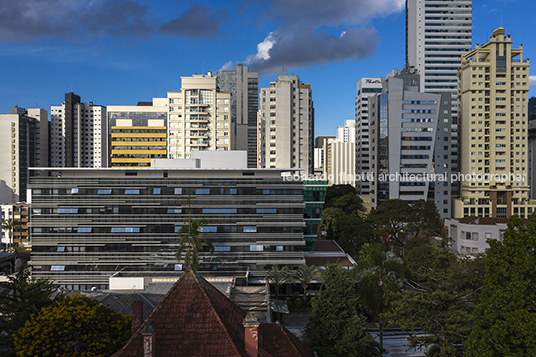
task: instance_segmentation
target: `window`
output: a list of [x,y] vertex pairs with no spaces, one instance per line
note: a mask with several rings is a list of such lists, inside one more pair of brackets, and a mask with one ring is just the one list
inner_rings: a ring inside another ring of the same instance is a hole
[[230,252],[230,247],[226,246],[215,246],[214,249],[214,251],[219,252]]
[[98,194],[109,194],[107,195],[111,194],[111,189],[99,189],[97,193]]
[[202,213],[237,213],[237,209],[236,208],[232,209],[223,209],[225,208],[219,209],[214,208],[210,209],[203,209]]
[[485,233],[485,239],[492,239],[492,233]]
[[77,194],[79,193],[79,189],[77,188],[72,188],[71,190],[71,194]]
[[472,235],[472,240],[474,241],[478,241],[478,232],[473,232]]
[[127,189],[126,191],[125,189],[125,194],[140,194],[140,190],[138,189]]
[[181,228],[181,226],[175,226],[174,228],[174,232],[177,233]]
[[61,265],[54,265],[56,266],[51,266],[51,271],[63,271],[65,270],[65,266]]
[[237,189],[230,189],[230,194],[235,195],[237,194]]
[[140,228],[138,227],[112,227],[111,232],[114,233],[131,233],[136,232],[136,233],[140,232]]
[[153,194],[161,194],[161,188],[154,188],[153,190]]
[[257,232],[257,227],[255,226],[244,226],[243,228],[243,232],[247,233],[256,232]]
[[270,190],[269,189],[265,189],[264,191],[263,189],[263,195],[269,195],[270,194]]
[[217,226],[203,226],[205,227],[201,227],[201,232],[204,233],[216,233],[217,231]]
[[182,188],[175,188],[174,190],[174,194],[182,194]]
[[259,208],[255,211],[258,213],[277,213],[277,209],[275,208]]
[[182,213],[182,208],[178,208],[172,207],[167,209],[167,213]]
[[198,194],[202,195],[203,194],[210,194],[210,189],[196,189],[195,193]]
[[284,250],[283,247],[283,246],[276,246],[276,251],[279,251],[277,252],[282,251]]
[[90,227],[79,227],[78,229],[78,233],[87,233],[92,232],[92,228]]
[[72,213],[78,213],[78,208],[58,208],[58,212],[59,214]]
[[250,251],[263,251],[263,245],[250,245]]
[[64,252],[65,251],[65,247],[63,246],[61,246],[57,248],[57,252]]

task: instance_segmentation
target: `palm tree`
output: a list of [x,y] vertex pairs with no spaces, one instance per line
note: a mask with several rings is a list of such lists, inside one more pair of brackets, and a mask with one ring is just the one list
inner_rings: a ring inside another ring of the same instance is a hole
[[[266,275],[266,279],[269,283],[274,285],[276,295],[276,299],[279,303],[279,291],[281,286],[286,283],[290,282],[292,279],[292,275],[290,271],[287,266],[280,267],[276,265],[273,265]],[[278,321],[280,318],[280,311],[277,311],[277,315]]]
[[365,244],[361,250],[356,271],[358,282],[358,291],[362,299],[363,306],[371,311],[374,316],[379,321],[380,335],[380,346],[383,351],[383,322],[382,315],[389,302],[389,292],[398,292],[401,285],[401,280],[404,275],[404,266],[402,260],[394,254],[387,251],[387,247],[384,244],[378,243],[372,244]]
[[303,289],[304,306],[307,307],[306,297],[306,293],[308,285],[313,281],[319,279],[321,273],[313,266],[308,266],[305,264],[301,264],[295,274],[295,279],[299,281]]
[[8,219],[2,221],[2,229],[8,232],[9,234],[7,246],[7,250],[10,251],[11,241],[13,237],[13,229],[19,227],[20,225],[19,221],[10,219]]
[[206,224],[206,219],[185,219],[184,224],[176,234],[181,238],[179,242],[179,247],[175,254],[176,260],[180,262],[183,254],[185,252],[184,261],[185,266],[192,266],[193,270],[198,270],[199,266],[199,252],[204,250],[205,245],[212,254],[214,251],[214,245],[208,240],[204,238],[201,242],[199,235],[202,230],[202,226]]

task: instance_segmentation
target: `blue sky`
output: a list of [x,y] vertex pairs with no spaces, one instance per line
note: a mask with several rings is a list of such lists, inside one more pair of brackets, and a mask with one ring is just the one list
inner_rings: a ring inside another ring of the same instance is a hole
[[[11,106],[50,108],[64,101],[64,93],[73,91],[87,101],[103,105],[132,105],[180,89],[180,77],[219,69],[246,62],[261,74],[260,85],[264,87],[282,73],[299,75],[302,81],[312,86],[315,111],[315,135],[335,135],[337,125],[343,125],[345,119],[353,118],[356,83],[361,77],[382,77],[393,69],[403,67],[405,48],[404,0],[230,0],[226,1],[110,0],[0,0],[0,113],[8,113]],[[502,25],[512,37],[515,47],[523,43],[526,58],[536,58],[536,22],[532,19],[536,13],[536,0],[473,0],[473,45],[486,42],[494,29]]]

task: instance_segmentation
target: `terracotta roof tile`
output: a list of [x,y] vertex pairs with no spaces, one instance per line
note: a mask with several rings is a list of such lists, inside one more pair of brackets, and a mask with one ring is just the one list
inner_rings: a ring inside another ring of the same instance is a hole
[[[120,351],[113,355],[114,357],[143,356],[141,331],[147,325],[149,320],[153,321],[155,341],[155,356],[223,356],[246,356],[244,341],[245,333],[243,323],[246,313],[204,279],[189,268],[161,301],[148,318]],[[290,333],[274,324],[261,324],[259,331],[259,356],[264,357],[274,356],[291,357],[314,356],[313,352],[302,342]],[[276,330],[270,325],[277,326]]]

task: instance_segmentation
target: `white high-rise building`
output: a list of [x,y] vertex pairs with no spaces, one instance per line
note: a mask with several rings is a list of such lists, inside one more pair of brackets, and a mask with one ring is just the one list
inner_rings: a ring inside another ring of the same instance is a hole
[[[457,83],[457,72],[461,65],[460,56],[472,50],[472,0],[406,0],[406,65],[415,67],[421,75],[420,84],[420,91],[430,93],[450,93],[452,109],[451,140],[450,144],[451,148],[449,168],[452,174],[458,173],[458,144]],[[453,193],[457,194],[457,185],[452,185]]]
[[90,103],[82,103],[80,97],[71,92],[65,94],[65,100],[60,106],[51,106],[51,167],[106,167],[107,163],[107,159],[106,155],[107,149],[106,107]]
[[27,200],[26,193],[28,181],[28,168],[41,166],[44,167],[48,166],[48,111],[38,108],[25,110],[25,108],[15,107],[10,108],[10,114],[0,114],[0,203],[13,203]]
[[217,150],[231,150],[234,138],[231,117],[232,113],[231,104],[231,93],[218,91],[217,78],[209,71],[207,75],[194,74],[190,77],[181,77],[182,87],[180,92],[168,92],[169,107],[168,124],[168,158],[173,159],[179,159],[190,158],[192,151]]
[[[356,155],[356,173],[360,175],[366,175],[371,171],[370,162],[370,147],[369,124],[369,97],[382,92],[382,83],[381,78],[362,78],[357,83],[357,94],[355,102]],[[358,181],[356,184],[356,189],[361,196],[368,196],[370,192],[370,182],[366,181]]]
[[279,75],[277,81],[270,83],[270,87],[261,89],[260,127],[261,157],[261,165],[265,168],[288,168],[305,169],[308,174],[312,174],[314,170],[314,115],[311,86],[302,83],[297,75]]

